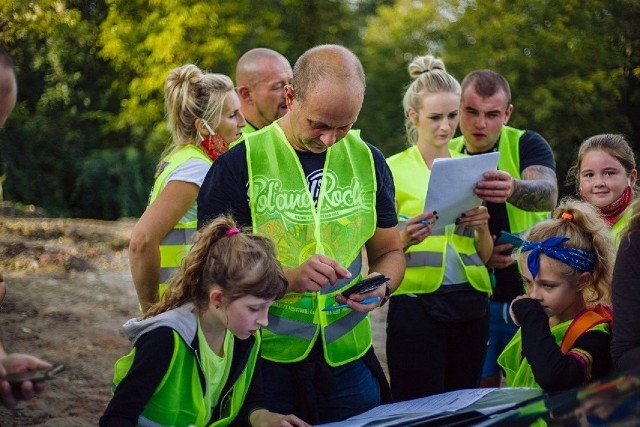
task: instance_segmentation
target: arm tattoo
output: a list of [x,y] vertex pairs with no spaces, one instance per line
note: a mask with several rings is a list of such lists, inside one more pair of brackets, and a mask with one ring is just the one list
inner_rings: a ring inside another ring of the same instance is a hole
[[540,211],[550,211],[554,209],[557,203],[558,193],[558,188],[556,174],[552,169],[544,166],[536,165],[526,168],[522,173],[522,179],[515,181],[515,186],[514,191],[508,201],[522,210],[535,212]]

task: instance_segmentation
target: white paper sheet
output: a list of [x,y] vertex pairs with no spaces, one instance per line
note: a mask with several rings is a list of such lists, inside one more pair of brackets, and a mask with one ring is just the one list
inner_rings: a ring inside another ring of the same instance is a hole
[[426,416],[449,413],[463,409],[472,404],[495,389],[491,388],[471,389],[454,391],[427,397],[379,406],[364,413],[340,422],[336,422],[317,425],[316,427],[338,427],[391,426],[401,421],[418,420]]
[[425,205],[425,211],[437,211],[438,219],[433,229],[437,230],[454,223],[457,218],[464,212],[480,205],[482,201],[475,195],[474,190],[476,183],[480,181],[484,172],[496,170],[499,156],[499,152],[494,152],[472,156],[453,158],[441,158],[435,159],[432,165]]

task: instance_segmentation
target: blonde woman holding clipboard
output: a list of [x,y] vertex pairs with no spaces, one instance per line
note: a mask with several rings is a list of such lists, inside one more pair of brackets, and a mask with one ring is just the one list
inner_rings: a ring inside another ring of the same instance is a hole
[[449,142],[454,135],[459,121],[460,85],[446,70],[441,60],[429,55],[415,58],[408,68],[413,81],[406,91],[403,102],[406,117],[405,122],[410,148],[387,159],[393,174],[396,188],[396,204],[400,215],[401,233],[407,267],[403,281],[391,299],[387,321],[387,354],[392,394],[396,400],[405,400],[452,390],[477,387],[480,380],[488,333],[488,298],[491,288],[488,272],[484,264],[491,254],[493,243],[489,230],[487,208],[480,206],[461,213],[454,223],[433,229],[438,217],[436,211],[424,212],[425,201],[431,169],[435,159],[462,156],[449,150]]

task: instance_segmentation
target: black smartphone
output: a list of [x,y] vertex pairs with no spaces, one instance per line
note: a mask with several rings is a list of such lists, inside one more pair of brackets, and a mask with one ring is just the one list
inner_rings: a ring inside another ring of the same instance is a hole
[[373,290],[377,288],[390,279],[382,274],[380,274],[375,276],[363,279],[347,289],[340,293],[348,299],[350,295],[355,293],[360,294],[366,293]]
[[501,230],[499,234],[495,241],[494,245],[499,245],[509,243],[513,245],[513,248],[510,250],[504,251],[505,254],[509,254],[513,252],[513,250],[520,248],[524,242],[524,240],[518,236],[514,234]]
[[16,373],[7,374],[4,379],[12,384],[20,384],[26,381],[30,381],[34,382],[47,380],[52,379],[59,373],[65,370],[65,365],[61,364],[58,364],[49,369],[43,370],[38,370]]

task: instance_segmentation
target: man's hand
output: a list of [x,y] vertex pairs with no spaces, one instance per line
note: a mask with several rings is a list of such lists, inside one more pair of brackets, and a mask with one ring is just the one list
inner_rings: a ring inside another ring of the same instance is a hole
[[310,291],[313,292],[319,291],[322,287],[329,285],[333,285],[340,279],[351,278],[351,273],[336,261],[326,256],[315,254],[303,264],[296,268],[288,269],[285,272],[289,283],[289,287],[288,291],[301,293]]
[[[347,298],[341,294],[337,294],[335,297],[336,302],[340,304],[347,304],[352,310],[362,312],[364,313],[372,311],[382,305],[386,298],[386,285],[383,284],[373,290],[363,294],[353,293]],[[369,298],[374,298],[376,297],[380,298],[378,302],[364,304],[359,302]],[[368,278],[380,275],[378,272],[372,272],[365,278]]]
[[45,389],[46,385],[46,381],[40,381],[36,382],[26,381],[21,384],[19,389],[12,389],[11,384],[5,380],[6,374],[24,372],[51,368],[52,365],[37,358],[31,355],[14,353],[0,359],[0,403],[4,406],[10,409],[14,409],[19,400],[30,400]]
[[491,268],[498,269],[503,269],[508,267],[514,263],[515,259],[513,255],[504,253],[505,251],[509,251],[513,249],[513,245],[509,243],[503,243],[505,244],[495,245],[490,258],[486,265]]
[[475,192],[476,195],[483,200],[494,203],[505,203],[515,190],[516,181],[511,175],[504,171],[497,170],[485,172],[482,180],[476,183]]

